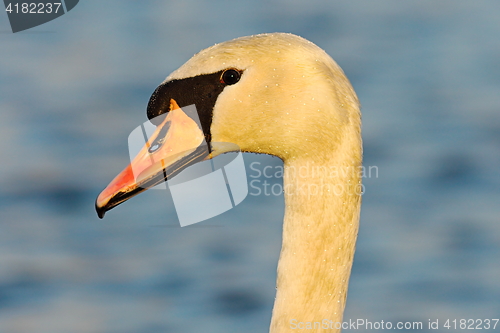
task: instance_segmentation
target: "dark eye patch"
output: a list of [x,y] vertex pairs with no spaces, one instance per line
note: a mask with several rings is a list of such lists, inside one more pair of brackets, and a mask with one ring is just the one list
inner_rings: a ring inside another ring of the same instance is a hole
[[[158,126],[161,122],[157,117],[168,112],[170,107],[170,100],[174,99],[181,108],[190,105],[195,105],[205,138],[207,143],[211,141],[210,129],[212,121],[213,109],[219,95],[226,86],[237,80],[241,77],[242,71],[231,68],[208,74],[204,74],[193,77],[172,80],[164,83],[157,87],[150,98],[147,109],[147,114],[148,118],[153,124]],[[228,83],[223,82],[223,74],[229,72],[226,77]]]

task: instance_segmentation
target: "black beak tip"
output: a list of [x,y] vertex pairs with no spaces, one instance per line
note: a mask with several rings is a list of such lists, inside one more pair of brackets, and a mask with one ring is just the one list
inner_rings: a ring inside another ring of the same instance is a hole
[[98,216],[100,219],[104,219],[103,218],[106,212],[107,211],[105,207],[99,207],[96,201],[95,206],[95,208]]

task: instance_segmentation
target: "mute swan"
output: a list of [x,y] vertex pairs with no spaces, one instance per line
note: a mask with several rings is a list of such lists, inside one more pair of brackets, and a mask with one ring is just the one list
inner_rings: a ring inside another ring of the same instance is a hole
[[[170,75],[154,92],[148,105],[147,115],[150,119],[166,113],[170,119],[158,124],[157,133],[170,121],[169,132],[162,147],[155,151],[160,157],[185,150],[186,145],[197,146],[205,138],[207,143],[228,142],[238,145],[242,151],[275,155],[284,160],[285,213],[283,227],[283,242],[278,266],[277,291],[270,328],[270,332],[292,332],[304,327],[309,332],[338,332],[342,318],[358,229],[361,198],[359,170],[362,158],[359,103],[353,88],[341,69],[323,50],[303,38],[291,34],[273,33],[239,38],[218,44],[201,51]],[[130,165],[107,186],[96,199],[96,209],[100,218],[108,210],[177,172],[184,167],[200,160],[211,158],[228,151],[214,144],[209,155],[198,152],[170,157],[149,167],[148,179],[135,181]],[[173,113],[179,107],[195,104],[199,114],[202,128],[182,120],[183,112]],[[149,154],[145,146],[131,164],[142,164]],[[174,124],[182,124],[174,130]]]

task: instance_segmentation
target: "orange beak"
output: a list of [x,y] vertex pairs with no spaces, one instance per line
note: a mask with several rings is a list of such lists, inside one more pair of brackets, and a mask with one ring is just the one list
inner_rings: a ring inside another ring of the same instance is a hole
[[119,174],[113,180],[99,195],[96,201],[96,210],[99,217],[103,219],[105,212],[143,191],[171,178],[190,165],[210,157],[209,149],[206,144],[203,131],[198,123],[188,116],[177,104],[175,100],[171,98],[170,105],[170,111],[160,116],[164,118],[131,163]]

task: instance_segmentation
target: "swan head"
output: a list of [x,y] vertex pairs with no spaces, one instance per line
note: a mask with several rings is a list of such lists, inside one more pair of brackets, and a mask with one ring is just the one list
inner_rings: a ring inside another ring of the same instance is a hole
[[[146,175],[142,181],[133,176],[133,164],[149,159],[154,142],[150,142],[139,154],[129,167],[116,177],[99,196],[96,202],[96,209],[100,217],[108,210],[146,189],[174,175],[191,164],[234,150],[235,144],[242,151],[275,155],[285,161],[300,158],[322,158],[326,154],[331,154],[347,135],[359,136],[360,117],[357,96],[340,67],[318,46],[298,36],[284,33],[274,33],[242,37],[215,45],[199,52],[178,69],[169,75],[153,94],[148,105],[147,116],[158,127],[152,139],[160,140],[163,145],[156,153],[163,162],[147,166]],[[181,109],[194,104],[199,118],[199,125],[189,121]],[[209,150],[195,149],[203,143],[208,144]]]

